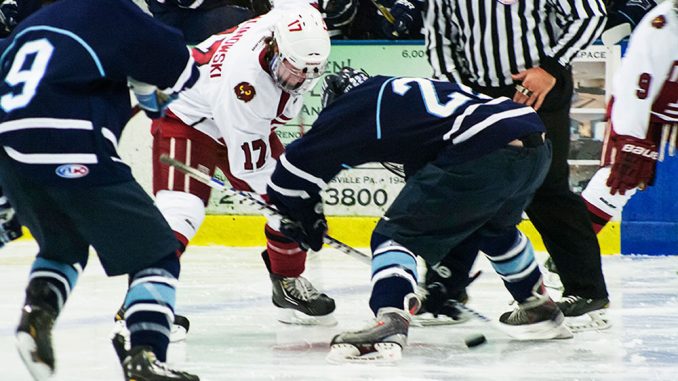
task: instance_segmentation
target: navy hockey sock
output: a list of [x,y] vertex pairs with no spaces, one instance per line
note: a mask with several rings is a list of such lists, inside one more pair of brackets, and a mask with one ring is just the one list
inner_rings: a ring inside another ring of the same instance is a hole
[[516,229],[502,237],[498,237],[490,243],[482,244],[481,249],[491,262],[494,269],[504,282],[506,288],[517,302],[521,303],[531,296],[538,283],[541,283],[541,273],[535,258],[533,248],[529,240],[523,233]]
[[379,309],[383,307],[392,307],[403,309],[404,299],[407,294],[414,292],[417,284],[417,262],[414,254],[403,246],[391,240],[382,240],[386,237],[377,236],[373,235],[372,240],[373,253],[372,264],[372,280],[373,286],[369,304],[371,309],[376,315]]
[[83,266],[77,263],[73,265],[38,257],[33,264],[29,278],[29,284],[26,291],[26,305],[47,305],[52,307],[57,316],[62,309],[82,270]]
[[134,274],[124,302],[126,324],[130,332],[131,347],[147,345],[152,347],[157,359],[165,363],[171,325],[174,319],[174,311],[176,296],[176,288],[180,271],[179,260],[174,253],[155,264]]

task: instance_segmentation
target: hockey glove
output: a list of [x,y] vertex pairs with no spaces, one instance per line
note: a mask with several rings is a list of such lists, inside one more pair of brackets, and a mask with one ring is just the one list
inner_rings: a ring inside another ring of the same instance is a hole
[[642,190],[648,185],[652,185],[654,180],[656,164],[658,157],[658,146],[653,142],[646,139],[640,139],[632,136],[618,135],[613,138],[615,151],[615,155],[612,163],[611,172],[607,180],[607,184],[610,188],[610,192],[613,196],[617,192],[624,196],[626,191],[637,187]]
[[305,250],[311,249],[317,251],[321,249],[323,244],[324,236],[327,230],[327,223],[323,211],[323,205],[320,195],[315,195],[307,199],[291,196],[286,196],[274,190],[269,186],[267,190],[269,202],[273,204],[284,217],[280,222],[280,226],[278,230],[286,236],[300,244],[301,248]]
[[21,225],[14,210],[5,197],[0,197],[0,200],[5,201],[0,203],[0,247],[4,246],[5,244],[22,236],[22,232]]
[[8,36],[17,24],[18,10],[17,4],[15,0],[4,0],[0,5],[0,37],[4,37]]
[[358,9],[357,1],[351,0],[320,0],[319,3],[323,18],[327,26],[330,37],[334,37],[342,35],[345,29],[349,26],[356,16]]
[[359,71],[350,67],[344,67],[337,73],[326,76],[322,85],[322,91],[321,102],[323,109],[334,102],[337,98],[353,89],[369,79],[369,75],[365,72],[361,70]]
[[383,33],[385,38],[394,39],[417,34],[421,28],[423,23],[422,12],[424,2],[420,0],[397,0],[390,9],[391,14],[395,22],[389,22],[385,17],[381,20]]
[[178,96],[174,95],[169,95],[161,91],[155,86],[129,78],[128,81],[130,89],[132,90],[140,105],[149,118],[154,119],[162,117],[166,108]]

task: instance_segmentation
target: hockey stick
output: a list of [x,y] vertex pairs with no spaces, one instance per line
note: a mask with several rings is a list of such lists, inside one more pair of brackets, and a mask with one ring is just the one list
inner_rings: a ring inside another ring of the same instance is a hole
[[[284,217],[277,210],[268,204],[259,200],[247,192],[237,190],[228,186],[222,181],[200,171],[166,155],[160,155],[160,161],[175,168],[198,181],[214,189],[220,190],[240,198],[246,202],[251,206],[257,207],[258,211],[267,216],[271,216],[279,218]],[[367,264],[371,264],[371,257],[332,237],[326,234],[324,238],[324,243],[331,247],[360,261]]]
[[[391,14],[390,10],[376,0],[370,0],[373,4],[384,17],[389,24],[394,25],[396,21],[394,16]],[[393,31],[393,35],[394,37],[398,37],[399,35],[397,31]]]

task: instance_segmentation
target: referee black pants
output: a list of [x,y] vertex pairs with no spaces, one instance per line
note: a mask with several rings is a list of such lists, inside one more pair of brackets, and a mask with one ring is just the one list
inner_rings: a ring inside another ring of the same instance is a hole
[[[546,135],[552,142],[552,162],[548,173],[542,185],[536,192],[532,201],[525,211],[541,236],[547,249],[558,269],[564,288],[563,296],[575,295],[587,298],[602,298],[608,296],[602,269],[599,243],[593,229],[584,203],[581,197],[572,192],[569,187],[569,167],[567,162],[570,145],[570,107],[573,88],[571,72],[566,81],[559,83],[552,89],[538,113],[545,125],[547,131]],[[514,86],[493,88],[473,88],[475,90],[494,97],[505,96],[511,99],[515,92]]]

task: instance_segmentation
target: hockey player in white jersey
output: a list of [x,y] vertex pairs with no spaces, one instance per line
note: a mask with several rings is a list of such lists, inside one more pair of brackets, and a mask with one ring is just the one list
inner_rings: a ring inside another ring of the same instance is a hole
[[[324,72],[330,50],[330,40],[320,13],[306,1],[288,1],[273,4],[273,10],[263,16],[249,20],[227,31],[212,36],[193,49],[193,57],[200,66],[202,78],[192,91],[186,93],[174,102],[164,117],[153,122],[154,191],[158,205],[184,248],[193,237],[203,221],[211,188],[159,163],[158,156],[165,154],[212,175],[218,167],[226,176],[234,188],[262,195],[266,194],[266,184],[283,149],[274,130],[295,117],[301,109],[304,93],[310,90]],[[301,276],[305,266],[306,250],[267,224],[265,230],[267,247],[262,256],[269,271],[273,287],[273,304],[280,309],[280,321],[295,324],[335,324],[331,314],[335,308],[334,300],[316,290],[310,282]]]
[[598,233],[613,216],[618,216],[627,202],[637,190],[652,185],[657,160],[662,160],[667,150],[670,155],[674,153],[678,131],[678,0],[670,0],[660,4],[646,15],[632,34],[625,56],[613,82],[613,96],[610,102],[610,124],[603,151],[602,166],[593,177],[582,194],[587,204],[594,228]]

